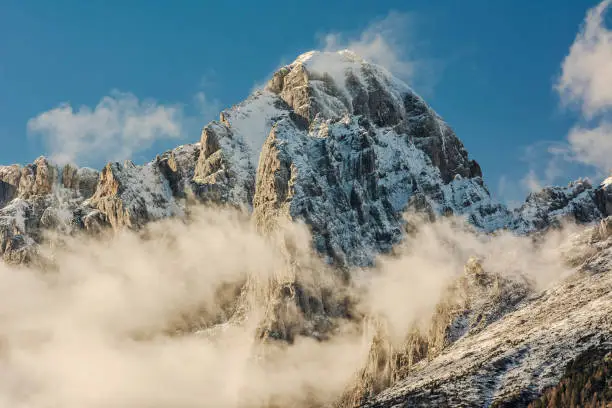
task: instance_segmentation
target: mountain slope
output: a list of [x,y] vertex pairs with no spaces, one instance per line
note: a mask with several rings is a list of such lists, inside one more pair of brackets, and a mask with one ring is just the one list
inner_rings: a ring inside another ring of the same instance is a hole
[[[506,229],[523,236],[561,225],[567,220],[590,224],[612,214],[612,184],[608,180],[596,187],[583,179],[564,187],[549,187],[530,195],[521,207],[512,211],[492,199],[483,181],[480,166],[470,156],[449,125],[409,87],[385,70],[346,50],[338,52],[307,52],[275,73],[265,88],[229,109],[203,128],[199,143],[180,146],[143,165],[110,163],[100,171],[68,165],[60,168],[41,157],[29,166],[0,166],[0,253],[7,263],[38,263],[38,246],[52,244],[63,235],[92,234],[125,228],[139,230],[151,222],[171,217],[188,218],[191,207],[198,204],[228,205],[248,211],[260,232],[271,235],[286,221],[305,222],[312,235],[312,245],[328,265],[304,265],[296,261],[282,279],[277,277],[260,301],[269,308],[261,335],[290,343],[297,334],[323,339],[332,334],[331,318],[355,319],[348,306],[329,297],[326,289],[312,294],[298,279],[300,267],[337,272],[348,283],[359,268],[374,265],[379,254],[392,252],[417,227],[403,215],[414,210],[430,221],[452,215],[466,219],[477,233],[487,234]],[[384,361],[384,373],[366,367],[353,400],[361,400],[375,390],[368,375],[387,377],[375,379],[381,387],[396,384],[368,401],[365,406],[388,407],[400,404],[486,406],[516,397],[526,401],[560,379],[563,364],[593,345],[608,346],[610,329],[609,261],[611,241],[606,231],[581,249],[593,257],[579,262],[583,270],[568,281],[541,293],[525,283],[479,273],[465,277],[466,297],[477,299],[462,305],[442,305],[434,319],[435,333],[426,339],[415,336],[409,348],[391,350]],[[248,279],[241,293],[258,289],[256,280]],[[387,370],[395,359],[403,366]],[[372,359],[377,361],[379,351],[373,346]],[[288,321],[298,315],[299,323]]]
[[609,269],[612,252],[612,240],[609,235],[587,245],[597,247],[596,255],[582,264],[578,273],[554,287],[526,298],[515,311],[511,311],[482,331],[464,336],[432,360],[419,363],[399,382],[362,406],[376,408],[431,406],[447,407],[460,406],[514,406],[524,406],[537,397],[547,388],[555,385],[563,375],[566,364],[589,349],[597,348],[608,352],[612,351],[612,274]]

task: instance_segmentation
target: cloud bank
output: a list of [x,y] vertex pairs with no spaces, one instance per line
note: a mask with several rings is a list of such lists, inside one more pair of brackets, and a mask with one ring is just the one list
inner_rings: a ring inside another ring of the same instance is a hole
[[[367,351],[360,336],[340,335],[325,344],[306,338],[297,339],[291,348],[274,344],[262,345],[257,336],[257,325],[266,311],[261,299],[242,299],[234,292],[223,287],[249,279],[264,282],[285,274],[289,267],[279,246],[257,234],[251,224],[238,213],[220,210],[203,210],[193,214],[189,225],[177,219],[151,225],[144,235],[123,231],[108,239],[66,239],[64,247],[48,254],[54,263],[50,269],[24,268],[19,271],[0,263],[0,395],[0,407],[128,408],[145,407],[256,407],[277,403],[281,406],[307,406],[306,401],[327,400],[340,392],[361,361],[359,356]],[[242,316],[230,324],[227,319],[235,314],[225,307],[229,304],[245,308]]]
[[[527,275],[541,288],[557,280],[566,270],[560,261],[558,248],[567,233],[534,245],[531,239],[502,234],[496,237],[477,236],[451,219],[420,227],[417,235],[396,249],[395,254],[382,258],[375,270],[352,271],[355,308],[354,319],[338,318],[331,338],[321,341],[297,335],[292,345],[282,342],[260,342],[258,326],[280,310],[287,326],[295,316],[286,313],[290,305],[274,295],[284,282],[306,282],[310,294],[327,293],[336,296],[347,289],[310,249],[310,237],[303,225],[288,224],[278,236],[262,237],[247,217],[234,211],[201,208],[191,214],[190,221],[169,220],[149,225],[143,234],[125,231],[101,239],[64,237],[64,243],[45,254],[53,262],[42,269],[35,266],[16,268],[0,265],[0,407],[126,408],[153,407],[204,407],[325,406],[341,396],[365,362],[372,340],[371,331],[361,329],[360,314],[383,318],[398,343],[414,326],[415,321],[427,320],[449,284],[461,274],[466,260],[472,255],[483,256],[485,269],[506,276]],[[244,291],[226,290],[240,286]]]

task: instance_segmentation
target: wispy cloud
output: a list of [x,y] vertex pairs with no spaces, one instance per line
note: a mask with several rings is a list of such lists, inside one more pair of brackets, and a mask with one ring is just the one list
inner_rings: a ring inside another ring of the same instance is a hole
[[521,180],[521,184],[529,191],[531,192],[540,190],[544,185],[543,181],[538,177],[532,168]]
[[64,103],[29,120],[27,125],[29,132],[40,136],[47,145],[52,159],[60,163],[94,160],[100,157],[110,160],[121,160],[129,158],[136,152],[151,146],[155,140],[167,138],[180,138],[182,129],[182,107],[178,105],[163,105],[151,100],[141,100],[131,93],[114,91],[108,96],[103,97],[95,107],[82,106],[76,109],[68,103]]
[[[436,67],[430,60],[417,56],[417,45],[414,33],[415,19],[413,14],[391,11],[384,17],[373,20],[356,33],[349,33],[338,31],[327,32],[316,36],[318,41],[317,50],[331,52],[349,49],[368,61],[383,66],[394,75],[403,80],[412,84],[417,80],[421,92],[426,93],[431,90],[433,81],[430,76]],[[271,75],[268,75],[265,80],[256,82],[251,91],[253,92],[264,87]],[[284,57],[280,62],[275,71],[294,59]]]
[[562,72],[555,87],[564,104],[578,106],[582,114],[582,122],[571,129],[567,137],[568,149],[555,152],[563,154],[571,160],[593,166],[603,173],[609,172],[612,168],[612,103],[612,31],[605,26],[605,14],[612,4],[612,0],[605,0],[588,12],[583,25],[562,65]]
[[605,15],[612,4],[612,0],[604,0],[587,12],[585,19],[575,39],[561,65],[561,70],[554,87],[564,107],[577,109],[580,113],[579,120],[569,131],[565,140],[561,142],[540,142],[528,147],[526,157],[530,170],[520,183],[529,190],[538,189],[542,186],[557,182],[578,167],[595,179],[600,179],[608,174],[612,168],[612,74],[612,31],[605,26]]
[[576,126],[569,132],[568,141],[572,151],[572,158],[583,163],[594,166],[603,173],[611,172],[612,168],[612,123],[604,120],[594,127],[588,127]]
[[579,105],[584,115],[589,118],[600,113],[609,111],[612,106],[612,31],[606,28],[604,18],[605,13],[612,3],[612,0],[604,0],[600,4],[588,11],[584,24],[571,47],[567,56],[562,64],[562,72],[555,87],[560,94],[564,103]]
[[211,99],[204,91],[200,91],[195,94],[194,98],[194,102],[199,115],[200,119],[204,119],[209,120],[219,113],[222,107],[222,105],[220,101],[216,99]]
[[174,103],[170,104],[163,104],[151,99],[141,99],[131,93],[114,90],[102,98],[95,107],[86,106],[74,107],[69,103],[63,103],[30,119],[26,125],[29,133],[42,139],[52,160],[57,163],[98,164],[108,161],[119,161],[131,158],[138,153],[150,148],[154,143],[164,140],[180,140],[212,118],[217,114],[221,105],[218,100],[209,98],[203,91],[196,93],[191,104]]
[[338,32],[333,32],[322,36],[322,48],[326,51],[336,51],[344,49],[350,49],[365,59],[382,66],[386,68],[395,75],[405,80],[412,80],[417,72],[417,68],[420,62],[410,54],[414,47],[407,41],[411,37],[409,29],[413,24],[413,19],[410,14],[391,12],[384,18],[373,21],[354,38]]

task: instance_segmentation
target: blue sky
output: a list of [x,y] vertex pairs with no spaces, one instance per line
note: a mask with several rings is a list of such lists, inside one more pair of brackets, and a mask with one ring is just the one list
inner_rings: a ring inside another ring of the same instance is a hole
[[[242,100],[281,64],[289,62],[304,51],[325,47],[325,38],[350,45],[379,34],[397,66],[411,72],[398,72],[448,121],[482,168],[491,191],[506,200],[519,200],[530,186],[547,182],[564,183],[581,175],[601,178],[608,159],[588,160],[574,150],[568,159],[567,136],[578,124],[591,122],[607,112],[611,97],[603,95],[604,108],[598,105],[589,113],[587,104],[594,99],[574,86],[584,71],[570,75],[562,94],[554,88],[563,72],[563,65],[588,10],[600,3],[588,0],[556,1],[425,0],[403,1],[214,2],[190,0],[176,1],[133,0],[129,1],[0,0],[0,164],[29,162],[41,154],[54,155],[62,143],[67,143],[84,128],[92,132],[109,121],[102,116],[94,123],[78,121],[50,129],[45,112],[64,118],[83,105],[93,108],[106,96],[105,108],[122,110],[123,120],[130,115],[149,115],[159,120],[180,120],[181,129],[161,125],[144,135],[126,131],[118,137],[112,129],[99,145],[74,145],[71,155],[90,149],[79,157],[80,164],[98,167],[108,160],[130,155],[137,163],[150,159],[159,152],[179,144],[199,140],[199,130],[222,109]],[[606,130],[609,122],[603,118],[590,127]],[[551,158],[550,146],[558,146],[564,153]],[[587,75],[606,75],[587,67]],[[604,37],[603,54],[612,46]],[[564,94],[573,106],[563,106]]]

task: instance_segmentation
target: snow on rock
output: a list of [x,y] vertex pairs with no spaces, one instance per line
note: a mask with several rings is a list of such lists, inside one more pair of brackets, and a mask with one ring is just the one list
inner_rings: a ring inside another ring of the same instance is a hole
[[222,112],[223,121],[231,127],[234,137],[242,140],[248,148],[251,162],[256,165],[259,158],[259,153],[274,123],[284,117],[288,116],[288,112],[284,106],[280,105],[277,96],[268,91],[257,91],[243,102],[229,109]]
[[12,227],[19,233],[26,233],[26,227],[27,213],[29,208],[29,204],[26,200],[20,199],[16,199],[2,209],[2,211],[0,214],[0,224]]
[[485,330],[463,337],[431,361],[424,361],[416,365],[403,380],[380,394],[362,406],[371,408],[410,407],[491,406],[494,402],[509,401],[528,401],[539,395],[544,389],[557,383],[563,374],[565,364],[592,346],[612,348],[612,296],[609,289],[612,285],[612,274],[607,263],[607,272],[581,272],[570,279],[528,300],[514,311],[488,326]]
[[469,158],[461,142],[439,116],[405,84],[391,76],[386,70],[363,60],[348,50],[336,53],[318,52],[305,53],[273,75],[266,89],[279,96],[293,113],[276,121],[259,161],[254,203],[254,213],[260,224],[272,221],[271,213],[305,221],[312,228],[315,247],[332,261],[341,264],[367,265],[371,263],[377,253],[388,250],[401,239],[403,228],[402,212],[411,207],[437,214],[467,215],[472,210],[479,212],[472,220],[486,231],[508,223],[508,211],[502,206],[492,202],[482,181],[479,165]]
[[597,197],[599,205],[603,212],[607,214],[607,215],[612,214],[612,176],[604,180],[601,184],[596,192]]
[[[0,166],[0,209],[20,197],[34,209],[25,218],[32,219],[30,231],[62,225],[62,229],[81,228],[94,231],[107,225],[137,228],[148,221],[183,214],[183,199],[189,198],[250,209],[265,229],[272,227],[276,216],[305,221],[313,231],[314,245],[331,263],[369,265],[377,254],[388,250],[403,237],[405,210],[425,211],[431,218],[451,214],[463,216],[484,233],[506,228],[522,234],[549,227],[568,217],[588,223],[612,212],[612,193],[606,183],[596,189],[582,181],[565,188],[550,188],[531,195],[520,209],[512,211],[492,200],[482,178],[480,166],[468,157],[468,153],[448,124],[407,85],[382,68],[346,50],[339,52],[307,52],[274,74],[263,91],[257,91],[244,101],[222,112],[219,119],[204,126],[199,143],[184,145],[162,154],[145,166],[111,163],[101,172],[68,166],[60,170],[42,158],[27,166]],[[55,192],[62,189],[68,192],[61,201]],[[37,241],[38,232],[31,232]]]
[[143,166],[135,166],[131,161],[126,161],[123,165],[119,163],[110,163],[102,170],[98,187],[95,193],[87,204],[101,211],[106,215],[109,222],[114,228],[125,226],[136,228],[147,222],[182,214],[182,210],[175,200],[169,183],[154,161]]
[[463,145],[441,118],[407,85],[393,76],[384,68],[365,61],[350,51],[322,52],[314,51],[301,55],[295,62],[284,67],[274,74],[266,88],[278,95],[292,108],[296,115],[304,119],[310,126],[315,118],[322,120],[337,119],[347,114],[364,117],[377,127],[394,127],[398,133],[414,139],[415,144],[431,158],[434,165],[439,168],[445,181],[450,181],[456,173],[466,177],[479,175],[479,165],[469,160]]
[[590,223],[607,215],[599,196],[600,194],[592,186],[588,180],[578,180],[565,187],[546,187],[539,191],[530,194],[523,205],[515,211],[514,218],[509,225],[510,229],[523,233],[528,233],[554,226],[569,220],[584,223]]
[[[492,202],[480,178],[458,179],[448,184],[444,183],[439,169],[432,165],[431,159],[405,135],[396,133],[394,129],[376,127],[362,118],[346,115],[336,120],[316,121],[310,132],[301,129],[290,119],[278,122],[274,127],[260,160],[254,204],[255,217],[260,224],[270,221],[270,213],[276,212],[294,219],[304,220],[312,229],[315,247],[332,261],[340,264],[369,265],[378,253],[387,251],[402,238],[404,221],[401,214],[408,208],[429,211],[432,215],[450,213],[462,215],[480,211],[473,221],[484,229],[491,230],[499,223],[507,222],[507,211],[503,213],[505,219],[497,214],[504,208]],[[320,137],[323,129],[326,137]]]
[[190,188],[200,144],[191,144],[178,147],[159,156],[153,161],[142,166],[137,166],[130,162],[108,164],[101,173],[96,170],[68,165],[59,168],[41,157],[32,164],[22,167],[17,165],[0,167],[0,185],[11,198],[8,202],[0,202],[0,253],[6,261],[18,263],[29,261],[36,248],[45,238],[45,230],[63,234],[71,234],[79,230],[95,232],[110,226],[137,228],[150,221],[183,214],[182,199]]
[[200,143],[189,144],[181,145],[156,157],[155,162],[164,176],[168,181],[173,194],[178,199],[185,198],[193,193],[193,186],[192,186],[197,160],[200,154]]
[[213,121],[203,129],[200,143],[201,149],[194,177],[198,194],[203,200],[228,203],[236,206],[250,208],[253,198],[256,168],[259,154],[266,138],[274,122],[289,115],[284,102],[268,91],[257,91],[243,102],[221,113],[219,121]]

